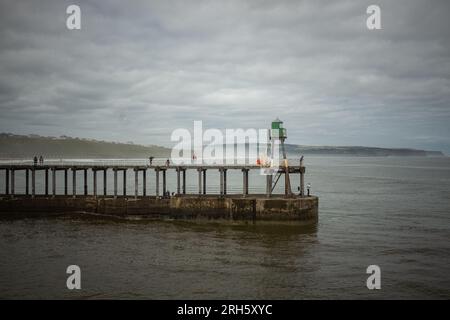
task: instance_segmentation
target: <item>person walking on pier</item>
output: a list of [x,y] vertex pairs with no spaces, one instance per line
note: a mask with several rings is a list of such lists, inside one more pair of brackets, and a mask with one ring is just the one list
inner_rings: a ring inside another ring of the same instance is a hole
[[170,161],[168,158],[166,161],[166,166],[168,167],[170,165]]
[[42,164],[44,163],[44,159],[42,155],[40,155],[39,160],[39,164],[43,165]]
[[37,155],[36,157],[35,155],[33,159],[34,165],[35,166],[36,166],[38,161]]
[[152,164],[152,162],[154,158],[152,155],[150,158],[149,156],[150,167]]

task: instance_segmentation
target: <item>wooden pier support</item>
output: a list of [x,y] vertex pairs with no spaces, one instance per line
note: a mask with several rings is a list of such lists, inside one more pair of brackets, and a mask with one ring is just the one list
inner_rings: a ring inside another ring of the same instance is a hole
[[47,182],[49,182],[48,177],[48,169],[45,169],[45,195],[48,196],[48,187],[49,183]]
[[13,169],[11,169],[11,197],[14,197],[15,193],[15,170]]
[[97,170],[93,169],[92,171],[93,175],[93,193],[94,197],[97,197]]
[[64,195],[68,196],[68,169],[64,169]]
[[246,197],[248,194],[248,181],[249,183],[248,175],[249,169],[244,168],[243,170],[242,168],[243,176],[243,197]]
[[166,169],[162,169],[163,185],[163,196],[166,196],[167,189],[166,182]]
[[198,168],[197,171],[198,169],[198,194],[201,194],[202,192],[202,168]]
[[29,169],[25,169],[25,194],[28,195],[29,195]]
[[31,169],[32,177],[32,198],[36,197],[35,196],[35,169],[33,169],[35,168]]
[[117,183],[118,185],[117,176],[117,169],[115,168],[113,169],[114,175],[114,198],[117,198]]
[[10,172],[9,169],[5,169],[5,194],[8,195],[9,195],[10,191],[9,193],[10,184],[9,177]]
[[87,196],[88,194],[88,186],[87,182],[88,184],[87,177],[87,169],[83,169],[84,177],[84,195]]
[[183,194],[186,194],[186,169],[183,169],[182,172],[183,172],[182,175],[183,184],[181,185],[183,185],[182,190]]
[[54,198],[56,195],[56,168],[52,168],[52,197]]
[[143,195],[145,198],[146,194],[146,169],[144,169],[143,171],[142,169],[143,177]]
[[125,168],[123,171],[123,196],[126,196],[127,192],[126,194],[126,177],[127,171]]
[[76,168],[72,168],[72,188],[73,198],[77,197],[76,196]]
[[201,170],[203,171],[203,194],[206,195],[206,169]]
[[270,197],[272,193],[272,179],[273,177],[271,173],[267,173],[266,178],[266,197]]
[[156,169],[155,167],[156,182],[155,189],[155,193],[156,197],[159,197],[159,173],[160,169],[157,167]]
[[227,169],[223,169],[223,194],[226,195],[227,193]]
[[106,196],[107,196],[107,169],[104,169],[103,172],[103,195]]
[[134,169],[135,175],[135,192],[134,196],[136,200],[138,196],[138,174],[139,172],[137,168]]
[[181,190],[181,188],[180,183],[181,185],[180,173],[181,169],[179,167],[176,169],[177,183],[177,192],[176,190],[177,195],[179,195]]
[[220,179],[219,181],[220,185],[220,195],[223,196],[224,194],[224,169],[222,168],[219,169]]

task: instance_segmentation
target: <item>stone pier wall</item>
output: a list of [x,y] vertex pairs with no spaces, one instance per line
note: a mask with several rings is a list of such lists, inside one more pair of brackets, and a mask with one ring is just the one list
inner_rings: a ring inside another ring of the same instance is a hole
[[166,218],[173,219],[207,219],[281,221],[318,221],[318,198],[314,196],[290,198],[276,197],[267,198],[263,197],[244,197],[194,196],[187,196],[173,197],[169,199],[159,199],[152,197],[127,198],[123,197],[114,198],[108,197],[94,197],[90,196],[73,198],[68,196],[44,197],[40,196],[33,198],[25,196],[12,197],[4,197],[0,199],[0,215],[4,217],[25,216],[41,216],[71,213],[92,213],[124,217],[129,216],[142,216],[148,218],[162,219]]

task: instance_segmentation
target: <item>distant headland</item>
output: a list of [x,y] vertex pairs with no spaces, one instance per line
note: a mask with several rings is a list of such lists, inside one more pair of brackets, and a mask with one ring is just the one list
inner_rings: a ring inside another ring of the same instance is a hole
[[[36,135],[19,135],[7,133],[0,133],[0,158],[5,159],[14,159],[29,158],[35,155],[43,154],[47,158],[132,158],[165,157],[169,157],[172,149],[155,145],[142,145],[131,143],[121,143],[70,137],[66,136],[54,137],[48,137]],[[286,144],[286,150],[289,155],[294,156],[304,155],[345,156],[431,156],[446,156],[440,151],[433,151],[404,148],[384,148],[357,146],[309,146],[290,144]]]

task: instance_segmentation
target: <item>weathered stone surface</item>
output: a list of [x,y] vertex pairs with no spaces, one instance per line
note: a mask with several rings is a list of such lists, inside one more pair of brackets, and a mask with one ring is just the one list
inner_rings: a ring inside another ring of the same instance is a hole
[[271,198],[259,197],[248,197],[244,198],[230,196],[226,197],[214,196],[195,196],[173,197],[169,199],[159,199],[154,197],[124,198],[126,197],[109,198],[81,197],[73,198],[69,196],[45,197],[39,197],[35,198],[20,196],[14,198],[6,197],[0,199],[0,214],[4,216],[25,215],[34,216],[38,213],[42,215],[49,215],[69,213],[91,213],[120,216],[124,217],[137,215],[152,218],[190,219],[210,219],[288,221],[318,221],[318,197],[291,198],[275,197]]

